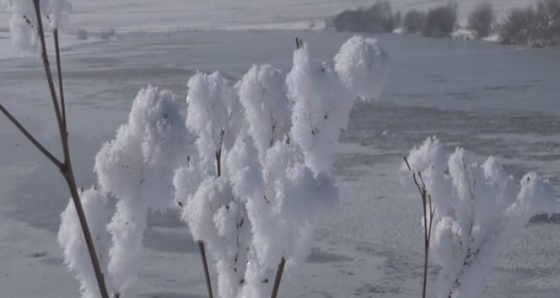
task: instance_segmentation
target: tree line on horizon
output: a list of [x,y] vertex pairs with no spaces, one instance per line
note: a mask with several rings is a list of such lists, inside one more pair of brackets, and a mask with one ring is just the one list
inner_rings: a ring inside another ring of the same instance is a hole
[[378,0],[371,7],[343,11],[328,21],[327,25],[337,31],[378,33],[393,32],[399,28],[403,33],[422,35],[428,37],[442,38],[451,36],[453,32],[459,29],[466,29],[472,32],[472,38],[482,39],[491,35],[497,35],[500,43],[507,44],[523,44],[538,47],[551,47],[560,45],[560,0],[541,0],[536,5],[532,5],[522,8],[513,8],[499,20],[495,9],[489,2],[481,3],[474,8],[469,15],[465,26],[458,25],[458,5],[456,1],[450,1],[446,4],[425,11],[412,9],[403,14],[400,10],[393,11],[389,0]]

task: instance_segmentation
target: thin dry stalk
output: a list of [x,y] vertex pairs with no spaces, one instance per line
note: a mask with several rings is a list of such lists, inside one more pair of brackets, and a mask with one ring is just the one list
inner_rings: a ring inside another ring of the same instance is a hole
[[62,95],[63,91],[60,56],[60,51],[58,43],[58,33],[55,29],[55,46],[59,79],[59,85],[61,97],[60,104],[58,100],[47,52],[45,38],[40,9],[40,0],[33,0],[35,13],[38,21],[37,28],[41,46],[41,55],[53,106],[59,130],[60,137],[64,158],[63,163],[58,159],[39,142],[33,136],[4,106],[0,104],[0,110],[40,152],[44,155],[59,169],[67,184],[73,200],[78,216],[95,273],[100,293],[102,298],[109,298],[108,292],[101,269],[90,231],[79,195],[71,160],[66,123],[65,104]]
[[273,287],[272,291],[271,298],[276,298],[279,291],[279,289],[285,265],[285,261],[286,262],[284,258],[282,258],[277,270]]
[[213,298],[213,295],[211,282],[206,255],[205,251],[205,247],[203,241],[198,241],[198,244],[201,257],[203,265],[206,282],[209,298]]
[[[48,85],[49,87],[52,102],[58,126],[62,144],[63,150],[65,149],[64,142],[64,136],[67,133],[64,131],[63,120],[61,113],[60,105],[58,101],[56,91],[52,74],[50,68],[50,63],[48,57],[43,26],[40,9],[40,0],[33,0],[34,7],[36,15],[38,28],[38,33],[40,41],[41,49],[41,56]],[[64,151],[64,155],[66,158],[68,152]]]
[[405,155],[404,161],[412,175],[414,182],[420,194],[422,202],[423,209],[424,229],[424,258],[423,283],[422,298],[426,298],[427,284],[428,274],[429,256],[429,252],[431,237],[433,223],[433,219],[435,214],[436,209],[433,205],[431,196],[426,189],[426,185],[422,177],[421,172],[415,172],[414,173]]
[[63,83],[62,69],[61,62],[59,42],[59,36],[58,29],[54,29],[53,32],[56,56],[57,71],[59,87],[60,97],[60,103],[62,110],[61,109],[64,130],[67,131],[67,121],[66,114],[65,101]]
[[[198,242],[199,251],[201,256],[207,289],[209,298],[213,298],[213,294],[211,281],[208,264],[206,256],[204,241],[200,240]],[[216,150],[215,154],[216,164],[216,176],[219,177],[221,176],[221,154],[222,152],[220,143],[220,149]],[[221,143],[223,142],[223,138],[226,131],[222,129],[221,134]]]
[[64,167],[63,163],[60,161],[47,149],[29,133],[29,131],[0,103],[0,110],[20,131],[34,146],[58,168],[60,169]]

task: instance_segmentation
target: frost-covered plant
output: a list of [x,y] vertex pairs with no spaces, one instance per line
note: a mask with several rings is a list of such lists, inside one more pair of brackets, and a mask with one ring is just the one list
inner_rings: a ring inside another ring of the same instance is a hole
[[[552,187],[534,173],[526,174],[521,180],[519,186],[514,180],[492,156],[482,164],[469,162],[463,149],[458,148],[448,159],[438,139],[428,138],[420,147],[412,150],[407,158],[412,169],[421,175],[427,191],[431,197],[435,207],[434,224],[434,236],[431,248],[434,262],[442,267],[437,283],[436,294],[438,298],[465,298],[480,297],[484,288],[484,282],[492,267],[492,261],[499,252],[507,247],[510,240],[516,236],[533,215],[547,212],[554,209],[555,196]],[[403,165],[401,172],[404,183],[411,183],[407,167]]]
[[278,142],[284,141],[288,136],[291,126],[292,103],[288,99],[286,94],[285,75],[278,69],[276,69],[270,65],[254,65],[243,78],[240,82],[239,91],[239,98],[244,110],[243,116],[246,118],[248,125],[248,132],[252,139],[258,152],[261,164],[266,157],[266,150]]
[[303,151],[306,164],[314,173],[329,172],[334,161],[335,146],[341,131],[346,125],[353,102],[352,95],[339,78],[336,72],[326,65],[318,67],[312,63],[308,48],[304,46],[294,52],[292,69],[287,76],[286,81],[288,96],[293,105],[291,135],[294,141]]
[[147,226],[147,211],[154,210],[164,212],[172,205],[174,188],[172,182],[174,171],[186,158],[187,132],[178,102],[169,91],[161,91],[153,87],[149,87],[140,91],[134,101],[128,122],[119,128],[115,139],[105,144],[96,157],[95,170],[101,190],[117,198],[116,211],[107,227],[112,237],[108,267],[109,276],[120,298],[135,297],[135,285],[139,270],[143,233]]
[[291,136],[304,152],[306,163],[316,174],[322,172],[330,173],[334,160],[335,146],[338,141],[341,130],[346,128],[350,111],[356,98],[368,101],[378,98],[385,84],[388,56],[377,44],[376,40],[359,36],[351,37],[342,47],[334,59],[334,70],[324,63],[321,67],[316,67],[311,63],[309,50],[305,46],[295,52],[293,59],[293,68],[287,76],[286,82],[289,98],[293,103]]
[[[250,240],[250,223],[246,215],[245,203],[240,198],[234,195],[225,160],[236,139],[245,136],[246,126],[242,113],[237,90],[217,72],[210,75],[199,73],[189,80],[187,100],[188,107],[186,124],[189,130],[197,136],[196,144],[198,151],[198,158],[193,159],[191,163],[180,168],[175,175],[174,182],[176,189],[176,202],[183,207],[182,218],[188,225],[194,238],[199,244],[204,263],[205,262],[204,249],[206,244],[217,263],[219,293],[221,297],[236,297],[241,286],[244,282],[244,277]],[[205,269],[209,294],[211,295],[211,287],[206,267]]]
[[[371,85],[382,87],[384,84],[376,84],[387,58],[378,48],[374,40],[354,37],[345,44],[335,59],[336,71],[325,65],[314,65],[311,61],[310,53],[306,46],[298,41],[298,49],[294,52],[293,67],[285,79],[281,72],[268,65],[254,66],[242,79],[240,89],[240,100],[243,105],[249,126],[248,131],[254,145],[248,140],[238,140],[228,160],[235,172],[231,173],[235,194],[247,198],[248,215],[253,226],[252,251],[254,255],[246,274],[247,285],[243,289],[243,297],[263,297],[270,293],[271,283],[262,283],[272,279],[274,271],[277,270],[273,292],[273,297],[277,292],[284,264],[293,265],[303,262],[310,251],[310,243],[318,216],[321,210],[338,202],[338,192],[331,174],[335,148],[341,129],[345,129],[354,98],[358,97],[370,99],[378,97],[381,91],[363,87],[369,77]],[[288,107],[290,111],[278,110],[274,107]],[[255,154],[259,156],[259,160],[254,159]]]
[[183,207],[183,219],[187,222],[196,241],[207,244],[217,264],[219,291],[221,297],[269,297],[274,277],[273,298],[276,294],[285,264],[292,265],[303,262],[310,251],[310,243],[319,211],[337,202],[338,192],[331,174],[335,148],[341,129],[345,128],[355,98],[369,99],[377,98],[385,82],[379,83],[386,71],[387,56],[379,48],[374,40],[354,37],[345,44],[335,59],[335,68],[311,63],[310,52],[302,43],[294,55],[294,65],[287,77],[269,65],[253,66],[235,87],[217,73],[209,75],[199,73],[189,80],[187,123],[189,130],[198,136],[196,143],[199,156],[177,171],[174,180],[177,204]]
[[[312,64],[309,52],[303,44],[294,54],[294,66],[287,76],[268,65],[253,67],[240,83],[233,85],[218,73],[209,75],[198,73],[189,80],[187,119],[180,116],[180,107],[170,92],[150,87],[140,91],[133,104],[128,123],[120,127],[114,140],[105,144],[96,157],[95,169],[99,187],[87,191],[84,200],[95,223],[94,230],[99,237],[100,257],[109,254],[102,262],[108,269],[111,288],[116,296],[123,298],[135,296],[135,283],[137,279],[143,233],[147,224],[148,209],[164,211],[169,207],[174,189],[176,203],[183,209],[182,218],[188,225],[195,240],[199,242],[204,263],[206,263],[204,245],[208,247],[216,263],[220,297],[263,297],[269,295],[274,272],[277,268],[272,297],[276,296],[284,267],[301,263],[308,256],[314,228],[321,210],[338,202],[338,193],[332,173],[335,146],[341,130],[345,128],[355,98],[370,99],[377,97],[380,92],[366,83],[380,79],[387,58],[373,40],[355,37],[345,44],[335,59],[335,68]],[[71,207],[64,212],[59,240],[65,249],[66,263],[78,274],[84,298],[96,294],[91,285],[91,271],[82,264],[79,252],[84,246],[71,235],[76,226]],[[196,135],[197,157],[187,157],[186,139],[187,129]],[[108,224],[105,206],[107,194],[117,199],[116,212]],[[210,297],[212,293],[209,275],[205,270]],[[111,235],[112,247],[108,248],[106,239]],[[102,231],[106,225],[109,234]]]
[[366,38],[362,36],[354,36],[343,44],[338,54],[334,57],[335,65],[335,71],[350,91],[353,97],[360,97],[360,99],[367,102],[371,102],[380,98],[387,81],[389,71],[388,66],[389,56],[380,46],[376,40],[372,38]]
[[[11,13],[10,26],[11,37],[13,42],[20,51],[32,53],[40,53],[40,40],[39,31],[43,25],[42,23],[46,21],[48,25],[48,29],[56,32],[69,21],[69,15],[72,11],[72,6],[69,0],[2,0],[1,4],[7,11]],[[37,21],[42,18],[42,22]]]
[[[230,176],[232,180],[234,194],[239,197],[244,198],[249,219],[252,224],[251,248],[249,262],[245,275],[245,284],[242,289],[241,297],[261,297],[270,295],[274,271],[279,264],[283,263],[281,253],[275,253],[272,257],[268,251],[274,249],[282,253],[282,246],[288,240],[273,236],[276,232],[275,228],[278,218],[272,211],[273,203],[270,199],[276,199],[265,193],[265,182],[263,169],[268,159],[268,150],[280,143],[289,141],[289,133],[291,125],[290,117],[292,106],[286,95],[285,76],[281,71],[269,65],[254,65],[239,83],[239,97],[244,111],[242,116],[246,119],[248,127],[248,137],[238,138],[228,157],[227,161]],[[277,175],[283,175],[282,169],[279,169]]]
[[[133,104],[127,123],[119,128],[115,139],[105,144],[96,157],[95,170],[98,180],[98,185],[82,193],[84,209],[89,219],[92,233],[95,237],[101,266],[109,273],[108,283],[115,297],[135,297],[135,287],[142,255],[142,238],[147,225],[147,211],[152,210],[163,212],[172,206],[174,189],[172,182],[174,171],[186,158],[187,145],[186,141],[187,133],[183,118],[180,113],[180,105],[171,92],[152,87],[148,87],[139,92]],[[64,249],[65,261],[69,268],[76,273],[81,285],[82,297],[98,297],[98,291],[93,286],[93,276],[92,269],[84,263],[84,244],[79,237],[75,209],[70,204],[63,213],[61,226],[59,232],[59,242]],[[115,214],[110,218],[107,202],[108,195],[115,197],[117,201]]]

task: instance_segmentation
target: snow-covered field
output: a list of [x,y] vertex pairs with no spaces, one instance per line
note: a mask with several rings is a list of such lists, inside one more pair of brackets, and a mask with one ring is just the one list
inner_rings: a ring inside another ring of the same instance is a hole
[[[477,42],[429,39],[412,36],[381,35],[378,40],[391,56],[391,76],[382,101],[372,104],[360,104],[354,108],[348,130],[342,136],[335,165],[341,196],[340,208],[323,219],[316,237],[312,254],[300,271],[288,276],[280,291],[282,297],[419,297],[421,289],[422,260],[419,198],[403,192],[396,176],[404,155],[428,136],[437,135],[450,151],[456,146],[463,147],[480,159],[494,154],[518,180],[527,171],[536,170],[560,189],[560,108],[559,104],[560,53],[552,50],[539,50]],[[331,59],[341,45],[351,35],[324,31],[252,30],[223,31],[227,29],[261,28],[306,29],[314,22],[345,8],[370,4],[365,1],[156,1],[107,1],[76,1],[71,28],[93,30],[112,28],[125,33],[115,40],[76,41],[74,36],[65,36],[64,68],[72,147],[79,184],[87,188],[94,182],[93,159],[103,142],[113,137],[116,128],[126,120],[132,101],[139,89],[150,84],[170,89],[183,99],[186,95],[186,81],[197,70],[208,72],[219,70],[227,77],[239,79],[253,63],[270,63],[288,72],[296,35],[307,41],[317,61]],[[55,240],[61,213],[67,203],[66,187],[56,171],[4,118],[0,117],[0,260],[0,289],[4,297],[77,297],[78,284],[62,264],[61,251]],[[144,244],[147,249],[141,266],[140,297],[184,298],[205,296],[204,281],[196,246],[176,213],[164,215],[151,214]],[[560,252],[557,248],[560,234],[557,224],[530,224],[526,230],[497,261],[486,290],[486,297],[557,297],[560,290]],[[58,146],[55,125],[40,62],[34,58],[17,59],[5,32],[0,31],[0,101],[8,107],[52,149]],[[421,4],[403,0],[394,2],[395,8],[444,2],[431,0]],[[531,1],[493,1],[499,7],[518,6]],[[463,12],[476,1],[461,1]],[[1,15],[2,24],[7,24],[6,15]],[[214,29],[189,31],[183,29]]]

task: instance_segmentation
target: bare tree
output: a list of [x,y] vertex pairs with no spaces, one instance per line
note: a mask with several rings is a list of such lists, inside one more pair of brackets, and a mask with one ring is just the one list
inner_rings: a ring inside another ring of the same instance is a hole
[[365,19],[366,28],[367,32],[372,32],[376,33],[385,32],[391,32],[394,30],[395,26],[393,18],[391,3],[387,0],[378,1],[368,9],[366,10],[364,15]]
[[337,31],[362,32],[370,32],[374,33],[391,32],[395,29],[395,23],[390,2],[387,0],[380,0],[367,9],[361,8],[354,10],[345,10],[332,19],[331,24]]
[[365,18],[365,13],[363,8],[355,10],[347,10],[343,11],[333,18],[332,23],[333,28],[338,31],[349,32],[366,32],[366,26],[364,22]]
[[422,31],[425,25],[426,19],[426,13],[416,10],[415,11],[414,9],[407,12],[403,20],[403,27],[406,33],[418,33]]
[[393,18],[394,28],[399,28],[403,26],[403,17],[401,11],[399,11],[401,10],[397,11],[393,14]]
[[486,2],[475,7],[471,13],[468,19],[468,25],[469,29],[474,30],[478,39],[483,38],[487,36],[492,32],[493,26],[495,22],[495,12],[493,7],[490,3]]
[[543,0],[537,4],[536,11],[535,10],[536,15],[535,34],[538,39],[543,41],[544,45],[554,45],[560,43],[560,0]]
[[529,6],[530,7],[513,9],[507,16],[503,23],[500,25],[499,34],[501,42],[507,44],[526,44],[535,38],[535,26],[537,18],[536,14],[533,8]]
[[423,35],[430,37],[436,37],[440,38],[449,36],[453,32],[457,19],[457,2],[450,2],[446,5],[429,10],[427,15],[425,25],[423,29]]
[[511,11],[500,26],[499,34],[502,43],[509,44],[527,44],[539,47],[552,46],[560,44],[560,0],[543,0],[537,4],[536,9],[530,6],[522,9],[515,9]]

